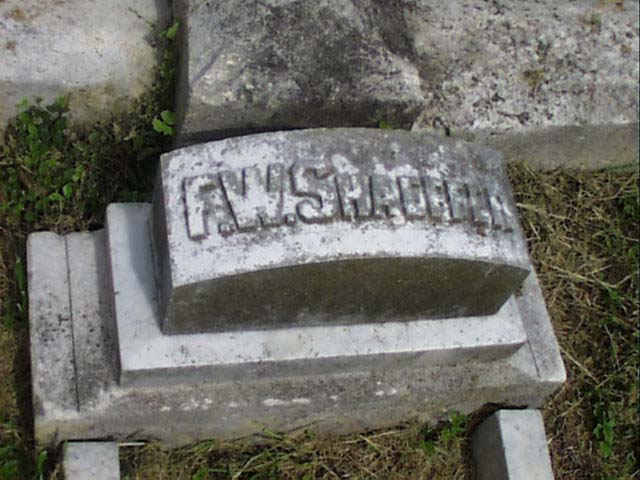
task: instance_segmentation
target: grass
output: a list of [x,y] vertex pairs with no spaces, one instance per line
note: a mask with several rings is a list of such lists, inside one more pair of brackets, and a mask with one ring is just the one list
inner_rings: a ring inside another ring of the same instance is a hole
[[458,479],[469,478],[473,469],[469,459],[467,435],[470,423],[466,417],[452,412],[449,422],[434,430],[425,429],[423,425],[412,423],[393,429],[347,436],[317,435],[307,432],[292,437],[269,433],[264,439],[267,444],[257,447],[235,442],[206,442],[173,451],[165,451],[156,445],[123,449],[123,479],[287,479],[348,478],[407,478]]
[[638,172],[571,172],[535,173],[521,167],[512,169],[514,187],[523,223],[528,235],[531,253],[542,283],[549,312],[554,322],[568,374],[567,385],[546,404],[544,414],[557,479],[593,478],[600,479],[630,479],[639,477],[640,441],[638,409],[638,375],[640,358],[638,316],[639,227]]
[[[638,372],[640,357],[638,331],[638,277],[639,261],[638,232],[638,173],[634,171],[574,172],[534,172],[522,166],[512,166],[510,172],[521,217],[570,377],[565,387],[550,399],[543,410],[555,474],[557,479],[639,479]],[[101,227],[106,205],[111,202],[147,200],[159,154],[167,148],[173,122],[169,109],[171,62],[165,61],[153,92],[139,101],[132,113],[84,128],[70,128],[64,99],[48,106],[26,106],[7,131],[0,157],[0,479],[60,477],[55,452],[33,456],[29,382],[26,284],[24,246],[27,233],[36,230],[52,230],[60,233]],[[122,467],[126,479],[302,478],[471,478],[473,474],[468,445],[469,432],[489,411],[482,411],[468,418],[452,412],[449,421],[431,429],[413,422],[395,428],[346,436],[316,435],[308,431],[290,437],[266,432],[263,445],[210,441],[175,450],[164,450],[156,444],[122,448]]]

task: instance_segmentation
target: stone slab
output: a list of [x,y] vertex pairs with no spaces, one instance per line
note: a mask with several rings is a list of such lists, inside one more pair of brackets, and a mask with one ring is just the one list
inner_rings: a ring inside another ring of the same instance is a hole
[[0,143],[8,120],[19,112],[16,107],[24,98],[33,103],[36,98],[42,98],[45,105],[60,96],[70,95],[70,108],[73,120],[89,122],[107,118],[113,113],[130,110],[132,102],[151,87],[157,55],[153,46],[154,26],[160,26],[166,22],[170,14],[167,0],[110,0],[106,2],[87,2],[83,0],[4,0],[0,6]]
[[174,1],[174,14],[184,25],[178,40],[180,58],[177,100],[179,123],[177,143],[182,145],[232,133],[293,128],[355,126],[376,126],[382,120],[399,125],[411,125],[424,102],[418,71],[411,62],[413,51],[406,37],[406,27],[399,2],[335,0],[253,2],[220,0],[204,2],[196,0]]
[[476,479],[481,480],[554,480],[542,416],[539,410],[499,410],[477,427],[472,436],[472,447],[473,455],[476,466]]
[[78,404],[74,350],[74,335],[70,300],[66,237],[49,232],[40,232],[29,235],[27,246],[27,265],[28,271],[30,348],[34,419],[37,430],[40,423],[65,418],[69,412],[77,412]]
[[120,469],[118,443],[112,442],[67,442],[64,447],[63,464],[65,480],[120,480]]
[[541,403],[560,384],[539,377],[529,348],[522,348],[509,357],[488,362],[469,360],[453,365],[434,365],[417,368],[376,368],[337,374],[297,375],[244,380],[240,377],[230,380],[163,385],[130,386],[114,384],[110,390],[102,392],[92,403],[81,406],[80,415],[69,412],[67,418],[42,422],[36,430],[37,443],[41,445],[49,443],[54,439],[82,438],[89,439],[111,438],[118,439],[158,440],[167,445],[176,446],[209,438],[235,438],[260,434],[266,431],[290,432],[299,429],[311,429],[315,431],[343,433],[375,428],[386,428],[413,418],[431,422],[446,418],[446,412],[453,410],[470,413],[488,403],[524,406]]
[[111,204],[107,212],[107,222],[110,262],[112,273],[120,359],[120,383],[124,385],[143,385],[165,383],[183,383],[188,380],[201,382],[213,378],[219,381],[239,378],[256,379],[267,376],[303,375],[360,370],[372,367],[390,369],[433,364],[453,364],[470,358],[485,361],[510,355],[525,344],[526,335],[515,300],[510,299],[496,315],[407,322],[389,321],[384,323],[336,326],[323,326],[181,335],[164,335],[160,328],[159,310],[155,296],[155,285],[148,227],[150,214],[149,204]]
[[73,340],[79,402],[83,403],[91,400],[101,391],[109,387],[118,377],[118,349],[112,307],[111,282],[108,265],[108,258],[104,254],[105,232],[101,230],[94,233],[71,233],[65,237],[69,254],[68,258],[69,288],[74,335]]
[[407,0],[403,2],[408,35],[417,55],[416,63],[422,75],[426,106],[414,125],[414,129],[456,136],[495,147],[503,153],[508,161],[524,162],[535,168],[580,167],[598,168],[628,164],[636,165],[638,160],[638,80],[639,58],[638,43],[639,2],[635,0],[622,2],[601,2],[586,0],[563,2],[548,0],[529,2],[510,0],[488,3],[482,0],[456,1],[435,4],[427,0]]
[[158,261],[163,331],[170,334],[293,326],[364,323],[494,314],[523,280],[529,269],[529,259],[500,154],[479,146],[401,131],[384,131],[376,129],[317,129],[246,136],[186,148],[163,155],[154,202],[154,244]]
[[[525,306],[529,301],[544,306],[541,293],[534,276],[530,275],[524,282],[521,295],[513,296],[526,331],[542,328],[544,334],[527,338],[527,343],[512,354],[493,359],[467,358],[454,364],[412,364],[379,366],[372,362],[354,370],[305,373],[290,372],[286,375],[271,375],[267,369],[260,378],[244,377],[241,370],[234,377],[172,383],[120,384],[114,381],[104,388],[91,390],[92,398],[82,397],[78,410],[74,404],[56,411],[45,410],[36,423],[35,434],[38,445],[46,446],[58,441],[72,439],[158,440],[171,447],[209,438],[234,438],[269,431],[288,431],[304,429],[342,433],[372,428],[390,427],[411,418],[432,422],[447,416],[446,412],[453,410],[469,413],[488,403],[536,407],[564,381],[564,370],[554,341],[547,348],[538,344],[554,338],[547,317],[532,318],[539,309]],[[75,386],[74,379],[68,376],[54,378],[63,388],[54,388],[41,392],[47,404],[60,404],[66,390]],[[33,371],[33,386],[52,379],[50,373],[56,366],[54,356],[44,356],[49,364]],[[31,336],[34,343],[43,342],[39,336]],[[107,248],[104,244],[100,255],[107,256]],[[30,287],[30,295],[40,295]],[[46,245],[48,255],[52,250]],[[57,304],[57,297],[50,297]]]
[[[425,0],[404,0],[386,4],[395,35],[409,45],[408,62],[391,61],[395,66],[375,81],[387,92],[404,91],[397,98],[425,98],[413,129],[457,136],[491,146],[503,152],[507,161],[524,162],[535,168],[579,167],[596,168],[638,164],[638,36],[639,2],[554,1],[524,2],[513,0],[488,3],[483,0],[454,0],[441,5]],[[287,94],[295,94],[299,76],[326,65],[306,52],[321,50],[316,45],[309,47],[321,29],[299,27],[314,32],[292,46],[276,39],[286,39],[291,30],[286,22],[295,17],[296,8],[314,10],[340,4],[347,24],[356,20],[362,7],[353,2],[295,2],[295,8],[288,2],[220,6],[220,2],[176,1],[176,15],[189,25],[181,50],[190,52],[184,58],[178,105],[185,123],[184,138],[179,135],[178,144],[194,143],[189,131],[226,128],[226,134],[327,125],[302,121],[328,103],[308,104],[307,112],[285,119],[280,112],[286,111]],[[364,52],[376,45],[375,29],[369,29],[372,33],[343,41],[338,59],[357,43],[365,42]],[[286,60],[302,49],[313,66],[298,65],[302,73],[291,74]],[[335,76],[319,75],[318,84],[328,78],[327,95],[337,99],[349,89],[336,88]],[[354,93],[351,104],[363,104],[378,87],[373,87]],[[345,113],[330,126],[360,126],[352,115]],[[268,25],[281,24],[282,32],[269,38],[263,38]],[[359,62],[374,62],[385,48],[362,58]],[[377,119],[393,124],[397,114],[390,112]],[[346,71],[359,76],[358,62],[351,61]],[[193,109],[192,117],[207,118],[198,129],[188,116]],[[210,140],[211,130],[194,140]],[[189,49],[190,37],[198,48]],[[265,66],[271,57],[280,60]],[[267,49],[274,55],[260,54]],[[198,78],[191,86],[189,78]],[[253,54],[261,58],[252,62]],[[228,18],[234,19],[221,27]]]

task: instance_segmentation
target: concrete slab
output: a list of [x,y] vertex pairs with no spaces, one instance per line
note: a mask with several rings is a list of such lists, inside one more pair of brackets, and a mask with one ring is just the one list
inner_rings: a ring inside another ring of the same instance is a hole
[[589,0],[562,2],[547,0],[528,2],[513,0],[487,3],[482,0],[456,1],[435,4],[428,0],[407,0],[403,2],[409,37],[418,56],[416,62],[421,72],[427,105],[414,125],[414,129],[456,136],[492,146],[502,152],[508,161],[524,162],[535,168],[580,167],[597,168],[638,163],[638,43],[639,2],[635,0],[622,2],[596,2]]
[[60,96],[70,95],[70,105],[73,121],[90,122],[107,118],[114,113],[129,110],[132,102],[151,86],[157,54],[153,46],[154,26],[161,26],[170,16],[167,0],[111,0],[107,2],[87,2],[83,0],[7,0],[0,3],[0,107],[0,142],[8,119],[17,113],[16,105],[25,99],[31,102],[40,97],[47,104]]
[[63,460],[63,467],[65,476],[65,480],[120,480],[120,470],[118,444],[114,442],[66,442],[64,447]]
[[249,329],[412,320],[494,314],[520,284],[529,271],[529,259],[500,154],[476,145],[407,132],[372,129],[317,129],[246,136],[186,148],[163,155],[154,204],[154,244],[158,258],[163,331],[170,334]]
[[475,429],[472,439],[472,447],[478,480],[554,480],[541,412],[537,410],[500,410],[492,415]]
[[470,358],[485,361],[508,356],[525,344],[527,338],[515,300],[511,299],[495,315],[402,322],[391,318],[387,322],[355,325],[298,327],[279,329],[179,335],[164,335],[160,328],[159,310],[156,298],[149,230],[150,206],[146,204],[111,204],[107,212],[107,222],[110,264],[112,271],[120,360],[120,384],[125,385],[153,385],[193,381],[249,379],[290,375],[327,374],[374,368],[392,369],[423,366],[431,364],[453,364]]

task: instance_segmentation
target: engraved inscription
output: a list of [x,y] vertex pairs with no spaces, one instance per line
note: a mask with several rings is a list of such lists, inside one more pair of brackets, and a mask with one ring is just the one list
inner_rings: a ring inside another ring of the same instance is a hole
[[371,199],[369,181],[369,176],[358,174],[354,174],[336,173],[336,181],[342,217],[351,220],[358,218],[364,218],[371,216]]
[[407,219],[412,220],[416,220],[425,218],[427,214],[426,200],[423,193],[421,180],[419,176],[398,176],[398,182],[401,199],[401,203],[404,209],[404,214]]
[[347,172],[339,171],[332,164],[308,166],[298,162],[288,168],[278,163],[189,177],[183,179],[183,194],[188,237],[194,240],[201,240],[215,234],[226,236],[240,232],[252,232],[261,229],[291,226],[300,222],[307,223],[388,220],[424,221],[436,224],[466,223],[475,226],[481,232],[491,229],[511,232],[516,219],[492,183],[480,184],[440,178],[416,170],[415,174],[365,173],[351,169]]
[[222,186],[236,226],[239,231],[254,231],[258,226],[267,227],[278,226],[284,224],[283,209],[283,192],[284,170],[281,165],[269,165],[266,172],[262,173],[257,167],[246,168],[240,171],[224,171],[219,174]]
[[297,206],[297,211],[301,220],[308,223],[329,221],[335,217],[338,213],[338,197],[335,185],[335,173],[332,167],[326,166],[309,168],[295,163],[291,169],[291,174],[293,186],[293,192],[295,196],[307,197],[307,199],[299,202]]

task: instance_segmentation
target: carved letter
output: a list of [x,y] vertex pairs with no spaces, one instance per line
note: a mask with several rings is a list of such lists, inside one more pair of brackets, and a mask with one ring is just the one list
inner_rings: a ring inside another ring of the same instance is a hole
[[398,180],[401,196],[402,203],[405,213],[406,219],[422,219],[426,216],[427,210],[426,202],[423,194],[421,182],[419,176],[400,176]]
[[444,182],[431,176],[426,175],[423,178],[429,212],[432,221],[441,222],[446,222],[449,218],[449,210],[447,205],[446,192],[446,187]]
[[316,168],[303,166],[297,163],[292,166],[291,171],[293,193],[300,196],[308,197],[308,199],[301,201],[297,204],[297,210],[298,214],[302,220],[308,223],[321,222],[329,220],[336,216],[339,208],[337,194],[333,177],[334,173],[333,167],[329,166],[321,166]]
[[284,221],[283,210],[283,166],[272,164],[267,166],[264,176],[258,167],[251,167],[245,168],[241,171],[225,171],[220,173],[220,178],[237,227],[239,231],[250,231],[261,225],[265,227],[281,225]]
[[208,227],[205,219],[206,205],[200,194],[200,190],[203,186],[212,184],[212,179],[208,176],[189,177],[184,179],[183,184],[185,208],[188,236],[194,240],[199,240],[208,236]]
[[188,236],[192,239],[197,240],[203,239],[210,235],[210,231],[208,223],[208,218],[212,216],[217,220],[226,220],[228,215],[223,192],[217,175],[201,175],[185,178],[183,182],[184,197]]
[[491,210],[492,220],[492,228],[496,230],[501,229],[506,232],[511,232],[513,229],[513,223],[514,221],[513,214],[505,204],[500,196],[495,192],[488,192],[489,202]]
[[373,205],[373,216],[377,218],[394,217],[402,214],[401,208],[401,204],[397,187],[394,181],[387,175],[375,174],[371,176],[371,186]]
[[458,223],[469,220],[470,216],[469,195],[465,184],[461,184],[442,182],[447,188],[449,201],[450,215],[452,223]]
[[336,175],[336,181],[343,218],[350,220],[357,218],[367,217],[371,215],[371,199],[368,176],[360,174],[351,174],[341,173]]
[[479,227],[488,227],[491,223],[491,214],[485,192],[478,184],[468,185],[469,190],[471,210],[473,218],[474,224]]

